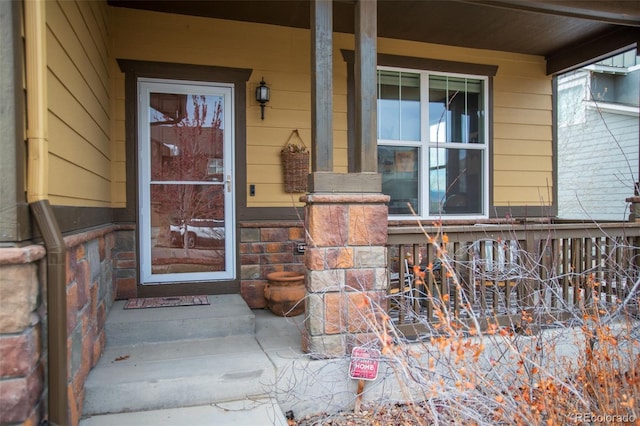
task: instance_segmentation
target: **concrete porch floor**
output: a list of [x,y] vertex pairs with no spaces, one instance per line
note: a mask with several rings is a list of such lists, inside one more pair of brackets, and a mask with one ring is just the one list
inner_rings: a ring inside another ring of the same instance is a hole
[[[80,426],[205,425],[238,426],[287,425],[285,414],[290,410],[297,419],[319,412],[333,412],[352,409],[358,382],[349,378],[349,357],[316,360],[303,353],[301,337],[304,315],[288,318],[279,317],[266,310],[250,310],[238,295],[224,296],[210,296],[213,307],[156,308],[133,311],[122,311],[122,302],[116,302],[109,315],[108,324],[114,337],[107,337],[107,347],[99,363],[90,374],[85,385],[84,411]],[[403,395],[393,390],[394,375],[389,365],[381,365],[378,380],[368,383],[364,400],[390,399],[401,400]],[[186,334],[188,340],[142,342],[142,336],[157,333],[161,340],[174,331]],[[142,320],[129,323],[119,319],[130,315],[142,315],[156,331],[131,330]],[[186,318],[207,309],[217,313],[219,323],[201,323],[202,318]],[[219,328],[224,335],[212,338],[200,335],[203,328]],[[167,325],[160,325],[158,317],[166,317]],[[240,319],[232,317],[225,309],[238,315]],[[133,343],[126,341],[128,333]],[[247,324],[236,330],[243,321]],[[118,361],[126,354],[126,361]]]
[[[277,317],[267,310],[254,310],[250,313],[255,319],[255,335],[243,336],[229,336],[210,339],[198,339],[202,346],[201,351],[214,352],[216,346],[224,346],[224,358],[233,364],[247,362],[254,364],[263,364],[263,357],[272,369],[274,373],[263,376],[255,383],[253,395],[249,395],[245,398],[238,398],[238,393],[252,392],[240,386],[225,387],[218,386],[218,402],[202,405],[193,405],[185,401],[183,406],[121,413],[103,414],[85,416],[80,422],[80,426],[131,426],[154,425],[162,426],[177,425],[230,425],[244,426],[257,425],[287,425],[283,410],[276,399],[276,365],[284,363],[288,360],[304,357],[301,348],[301,335],[300,331],[303,326],[303,316],[287,318]],[[154,343],[151,351],[148,345],[123,351],[123,346],[107,347],[102,357],[113,364],[114,354],[126,353],[130,356],[136,357],[136,352],[146,353],[153,352],[153,357],[157,359],[164,357],[161,353],[172,351],[172,342],[167,343]],[[98,402],[99,405],[113,405],[107,397]],[[203,357],[197,360],[201,367],[207,362]],[[153,314],[161,313],[162,307],[149,312]],[[217,362],[217,366],[225,368],[223,363]],[[194,355],[182,354],[183,359]],[[135,373],[120,372],[119,374],[131,375]],[[232,365],[226,365],[231,370],[236,368]]]

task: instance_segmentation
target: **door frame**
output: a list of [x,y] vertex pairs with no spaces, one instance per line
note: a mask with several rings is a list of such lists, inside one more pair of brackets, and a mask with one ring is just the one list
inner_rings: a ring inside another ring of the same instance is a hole
[[[126,206],[114,210],[114,220],[119,223],[131,223],[137,225],[138,171],[137,80],[142,77],[164,79],[227,83],[233,84],[235,101],[234,105],[235,161],[235,177],[236,199],[235,220],[236,226],[245,209],[246,197],[246,135],[247,83],[252,73],[251,69],[214,66],[118,59],[117,61],[125,77],[125,130]],[[139,281],[139,269],[137,265],[135,276],[119,277],[130,279],[135,285],[135,296],[140,297],[169,296],[197,294],[224,294],[240,292],[240,262],[236,262],[236,278],[232,280],[213,282],[195,282],[186,286],[181,284],[141,285]],[[136,237],[135,248],[135,259],[139,265],[140,252],[138,239]],[[236,244],[236,258],[239,259],[239,244]],[[238,228],[235,236],[239,236]]]
[[[139,140],[138,175],[138,238],[140,242],[139,278],[141,285],[164,285],[172,283],[183,283],[189,285],[195,282],[233,280],[236,276],[235,195],[234,133],[233,94],[233,85],[228,83],[142,78],[138,78],[138,113],[141,118],[138,123]],[[148,102],[150,102],[150,93],[171,93],[171,94],[220,96],[224,100],[223,107],[224,140],[223,149],[224,168],[222,181],[214,182],[205,181],[201,184],[214,185],[222,188],[225,200],[224,209],[224,255],[224,269],[220,271],[154,274],[152,266],[153,248],[147,245],[151,240],[151,218],[152,214],[150,186],[152,185],[151,170],[151,128],[148,124]]]

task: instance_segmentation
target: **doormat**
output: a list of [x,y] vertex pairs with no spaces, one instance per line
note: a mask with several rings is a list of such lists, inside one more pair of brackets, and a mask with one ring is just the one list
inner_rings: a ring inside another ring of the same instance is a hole
[[133,298],[128,300],[123,309],[142,309],[146,308],[169,307],[186,306],[209,305],[208,295],[194,295],[192,296],[179,296],[161,297],[139,298]]

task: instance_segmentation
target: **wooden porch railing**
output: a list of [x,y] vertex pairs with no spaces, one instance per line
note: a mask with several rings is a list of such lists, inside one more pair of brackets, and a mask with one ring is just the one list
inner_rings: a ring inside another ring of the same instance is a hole
[[400,332],[407,336],[436,333],[440,324],[449,321],[486,328],[490,323],[518,327],[523,326],[523,318],[538,325],[568,318],[594,306],[613,305],[626,299],[640,275],[640,223],[593,224],[589,223],[565,224],[489,225],[429,227],[389,227],[388,252],[390,283],[388,294],[389,311]]

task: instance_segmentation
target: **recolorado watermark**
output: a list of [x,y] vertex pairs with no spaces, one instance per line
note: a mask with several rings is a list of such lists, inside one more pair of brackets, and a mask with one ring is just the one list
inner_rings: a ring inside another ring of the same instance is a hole
[[589,423],[606,424],[630,424],[635,422],[637,418],[634,414],[629,415],[627,414],[623,415],[611,414],[599,415],[591,413],[576,413],[574,417],[577,422]]

